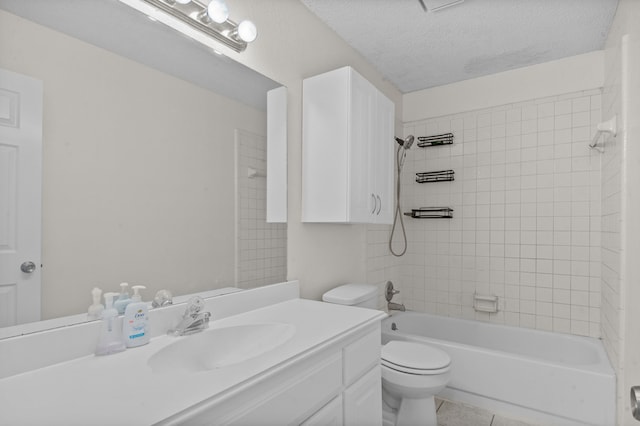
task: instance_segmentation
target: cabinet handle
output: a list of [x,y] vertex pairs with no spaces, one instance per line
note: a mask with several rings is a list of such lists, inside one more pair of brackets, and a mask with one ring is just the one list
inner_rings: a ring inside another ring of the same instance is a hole
[[376,213],[375,212],[377,208],[377,203],[375,195],[372,192],[371,195],[373,203],[373,208],[371,212],[372,215]]
[[376,214],[376,215],[380,215],[379,214],[381,210],[381,199],[379,195],[376,195],[377,201],[378,201],[377,205],[378,203],[378,208]]

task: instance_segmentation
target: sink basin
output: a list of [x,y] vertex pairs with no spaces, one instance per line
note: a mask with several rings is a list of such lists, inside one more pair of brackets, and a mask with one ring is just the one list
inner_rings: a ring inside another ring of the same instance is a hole
[[269,323],[265,324],[255,324],[208,329],[197,334],[177,338],[178,340],[163,348],[150,357],[147,363],[154,373],[199,372],[223,368],[246,361],[264,354],[276,348],[286,342],[293,336],[295,329],[294,325],[279,323]]

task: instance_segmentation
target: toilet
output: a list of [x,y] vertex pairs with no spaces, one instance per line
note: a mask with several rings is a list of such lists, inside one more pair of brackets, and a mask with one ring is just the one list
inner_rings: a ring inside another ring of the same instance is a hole
[[[434,396],[445,388],[450,378],[450,357],[446,352],[421,343],[402,341],[391,341],[381,347],[381,365],[384,426],[437,426],[435,401]],[[369,284],[347,284],[335,288],[324,294],[322,299],[326,302],[373,309],[377,308],[378,296],[377,287]]]

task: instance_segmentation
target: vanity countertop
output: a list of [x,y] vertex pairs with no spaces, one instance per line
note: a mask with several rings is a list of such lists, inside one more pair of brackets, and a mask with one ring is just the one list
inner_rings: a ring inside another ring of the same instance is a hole
[[88,356],[13,376],[0,380],[0,425],[81,425],[154,424],[204,401],[215,403],[216,399],[247,386],[271,370],[306,354],[310,354],[354,330],[375,323],[386,315],[380,311],[348,307],[301,299],[294,299],[211,322],[210,329],[249,324],[280,323],[291,324],[296,328],[293,336],[282,345],[258,357],[220,369],[196,372],[155,374],[147,364],[148,359],[159,350],[179,339],[188,339],[193,336],[178,337],[164,336],[155,338],[147,345],[104,357]]

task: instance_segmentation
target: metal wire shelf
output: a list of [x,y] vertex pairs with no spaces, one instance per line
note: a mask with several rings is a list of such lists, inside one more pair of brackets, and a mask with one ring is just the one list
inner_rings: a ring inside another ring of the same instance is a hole
[[452,144],[455,136],[451,133],[446,133],[444,134],[435,135],[429,136],[422,136],[418,137],[418,146],[421,147],[437,146],[441,145]]
[[450,181],[454,181],[454,174],[455,174],[454,170],[444,170],[442,171],[424,172],[420,172],[416,173],[416,182],[419,183],[439,182]]
[[410,212],[405,212],[404,215],[414,218],[421,219],[444,218],[453,218],[453,209],[446,207],[422,207],[418,209],[414,209]]

